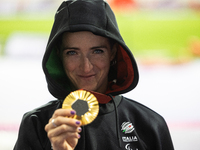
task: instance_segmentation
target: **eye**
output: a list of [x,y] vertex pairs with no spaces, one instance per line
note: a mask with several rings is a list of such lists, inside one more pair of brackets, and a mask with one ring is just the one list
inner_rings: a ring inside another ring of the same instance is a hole
[[78,54],[74,51],[68,51],[67,50],[66,55],[75,55]]
[[95,55],[96,54],[100,54],[105,52],[104,51],[100,49],[98,49],[94,50]]

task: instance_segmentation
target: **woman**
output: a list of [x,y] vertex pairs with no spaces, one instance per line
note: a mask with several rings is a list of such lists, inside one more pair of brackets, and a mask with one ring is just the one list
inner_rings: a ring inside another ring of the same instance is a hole
[[[162,117],[150,109],[134,101],[119,95],[134,89],[137,85],[139,76],[137,66],[133,56],[131,52],[124,42],[119,32],[115,17],[109,5],[104,0],[70,0],[62,3],[56,14],[54,23],[43,60],[43,68],[50,92],[57,100],[49,102],[48,104],[29,112],[24,115],[20,128],[18,139],[14,149],[30,149],[45,150],[49,149],[60,150],[111,150],[123,150],[173,150],[173,146],[167,125]],[[64,99],[69,93],[80,89],[84,89],[91,92],[96,96],[99,103],[99,113],[96,119],[90,124],[83,126],[81,121],[71,118],[76,114],[75,110],[61,108]]]

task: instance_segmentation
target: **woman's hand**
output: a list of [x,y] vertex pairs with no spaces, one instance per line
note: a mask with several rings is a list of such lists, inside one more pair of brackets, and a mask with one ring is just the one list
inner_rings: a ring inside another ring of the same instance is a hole
[[50,139],[53,149],[54,150],[73,150],[76,146],[80,137],[79,133],[81,132],[81,122],[75,119],[69,117],[73,117],[74,116],[76,112],[74,110],[66,109],[59,109],[55,111],[52,117],[53,118],[50,118],[49,122],[45,127],[49,140]]

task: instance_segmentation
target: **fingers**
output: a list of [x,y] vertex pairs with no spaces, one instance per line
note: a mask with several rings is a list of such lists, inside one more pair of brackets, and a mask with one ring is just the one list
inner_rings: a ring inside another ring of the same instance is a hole
[[83,130],[82,129],[80,126],[82,125],[81,121],[71,118],[77,113],[73,110],[65,109],[59,109],[55,111],[52,117],[53,118],[50,118],[49,122],[45,127],[45,129],[47,133],[48,138],[50,139],[51,143],[55,149],[66,149],[62,147],[75,147],[80,137],[79,133]]
[[59,116],[68,117],[72,117],[77,113],[73,110],[67,109],[57,109],[54,113],[52,117],[53,118],[55,118]]
[[48,132],[48,136],[49,138],[56,137],[60,136],[61,137],[65,139],[72,138],[78,138],[79,140],[80,136],[79,134],[82,130],[82,128],[80,127],[76,127],[63,124],[64,125],[60,125],[60,126],[53,129]]
[[78,132],[78,134],[81,130],[81,126],[80,128],[81,123],[80,121],[70,118],[62,117],[58,117],[55,119],[51,119],[55,122],[52,123],[51,121],[49,124],[48,123],[45,130],[47,131],[52,130],[54,132],[56,132],[56,134],[52,136],[56,136],[63,132]]
[[47,133],[49,139],[50,139],[53,149],[58,150],[74,149],[78,142],[78,140],[80,137],[79,133],[80,133],[82,129],[80,128],[82,127],[73,127],[66,125],[62,125],[60,126],[55,128],[51,130]]
[[48,126],[52,128],[55,128],[63,124],[67,124],[68,125],[77,127],[81,126],[81,121],[71,118],[64,117],[60,116],[58,116],[58,117],[53,119],[52,117],[49,121],[49,122]]
[[49,123],[45,126],[45,130],[48,132],[50,130],[54,128],[59,127],[59,126],[64,124],[69,126],[80,127],[81,125],[81,121],[71,118],[68,117],[72,117],[74,116],[76,112],[74,110],[60,109],[59,109],[55,111],[52,117],[49,121]]

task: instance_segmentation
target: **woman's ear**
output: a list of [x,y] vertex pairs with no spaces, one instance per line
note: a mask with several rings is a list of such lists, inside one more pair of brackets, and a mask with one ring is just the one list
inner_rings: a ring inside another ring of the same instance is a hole
[[110,61],[113,61],[116,55],[118,47],[118,43],[115,43],[112,48],[111,53]]

